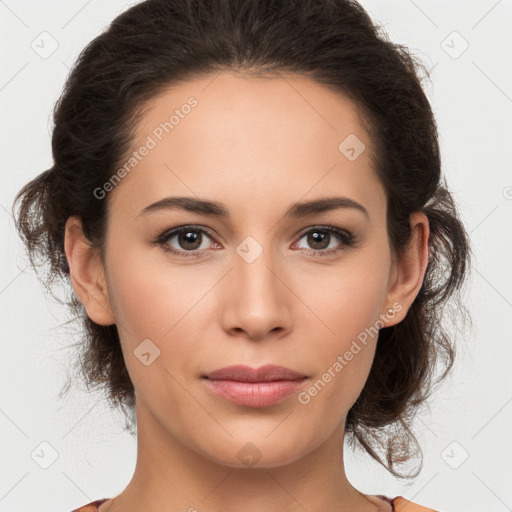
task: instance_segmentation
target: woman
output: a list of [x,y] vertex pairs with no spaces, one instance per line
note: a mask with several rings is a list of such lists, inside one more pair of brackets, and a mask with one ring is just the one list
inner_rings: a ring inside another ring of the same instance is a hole
[[50,262],[50,279],[60,276],[73,286],[70,309],[81,317],[85,334],[80,363],[89,384],[105,387],[109,401],[122,407],[137,433],[138,459],[132,480],[120,495],[95,501],[75,510],[109,512],[322,510],[366,512],[432,510],[401,497],[363,494],[350,484],[344,469],[344,443],[358,444],[397,477],[415,477],[399,471],[420,450],[410,428],[412,417],[432,390],[435,365],[443,366],[442,380],[454,362],[453,344],[439,324],[443,307],[463,285],[470,259],[468,237],[442,178],[436,123],[416,72],[420,64],[376,28],[363,8],[352,0],[252,0],[147,0],[128,9],[84,49],[71,73],[54,113],[53,165],[18,192],[17,226],[33,262],[41,255]]

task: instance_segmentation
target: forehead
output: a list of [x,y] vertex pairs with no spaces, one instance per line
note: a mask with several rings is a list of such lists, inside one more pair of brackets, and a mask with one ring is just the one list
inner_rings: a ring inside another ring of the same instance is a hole
[[136,127],[132,150],[138,153],[137,157],[128,155],[121,164],[128,171],[114,190],[112,200],[135,215],[148,203],[169,195],[184,195],[215,199],[231,204],[241,212],[249,209],[285,206],[294,201],[339,193],[378,209],[384,205],[383,190],[372,167],[372,144],[361,124],[359,113],[352,102],[342,95],[308,78],[290,74],[275,78],[248,77],[224,72],[170,87],[147,104],[145,113]]

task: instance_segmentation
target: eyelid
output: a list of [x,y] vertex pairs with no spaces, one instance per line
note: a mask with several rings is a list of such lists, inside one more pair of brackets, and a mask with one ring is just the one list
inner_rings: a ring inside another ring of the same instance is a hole
[[320,231],[324,231],[333,232],[345,235],[348,238],[355,236],[351,232],[347,230],[333,225],[327,224],[315,224],[317,225],[312,225],[298,232],[295,236],[300,238],[309,232],[316,229]]

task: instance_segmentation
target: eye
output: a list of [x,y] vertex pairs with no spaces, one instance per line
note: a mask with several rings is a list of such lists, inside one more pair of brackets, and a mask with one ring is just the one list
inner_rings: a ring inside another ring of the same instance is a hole
[[[332,226],[317,226],[302,234],[299,241],[306,237],[307,243],[314,249],[305,249],[306,252],[314,256],[325,256],[337,253],[343,250],[347,247],[351,247],[355,245],[355,236],[351,233]],[[339,243],[335,244],[335,239],[338,239]]]
[[[194,226],[180,226],[164,233],[155,241],[161,246],[164,251],[186,257],[199,257],[202,255],[197,251],[206,249],[209,244],[204,244],[205,240],[204,235],[208,238],[212,238],[208,231],[203,228],[199,228]],[[173,248],[169,242],[176,238],[177,248]]]
[[[165,232],[159,236],[155,242],[165,251],[181,257],[202,257],[202,251],[208,249],[208,243],[207,239],[214,240],[213,234],[210,230],[197,226],[190,225],[186,226],[181,226]],[[319,226],[311,228],[300,236],[299,241],[305,238],[313,249],[301,248],[307,253],[313,256],[328,256],[339,252],[356,244],[355,236],[349,232],[332,226]],[[337,238],[338,244],[331,245]],[[173,240],[177,247],[170,244]]]

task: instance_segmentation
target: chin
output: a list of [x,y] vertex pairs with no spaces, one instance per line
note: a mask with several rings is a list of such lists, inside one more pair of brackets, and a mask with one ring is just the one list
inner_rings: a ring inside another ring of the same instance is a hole
[[[304,456],[307,451],[304,447],[300,449],[297,442],[287,437],[288,443],[285,443],[281,437],[276,435],[275,439],[266,438],[263,436],[262,440],[257,440],[252,435],[252,441],[250,436],[243,440],[239,441],[232,439],[225,443],[214,447],[210,444],[208,452],[202,452],[205,456],[218,464],[233,468],[261,469],[278,467],[287,465],[292,463]],[[216,448],[213,452],[211,448]]]

